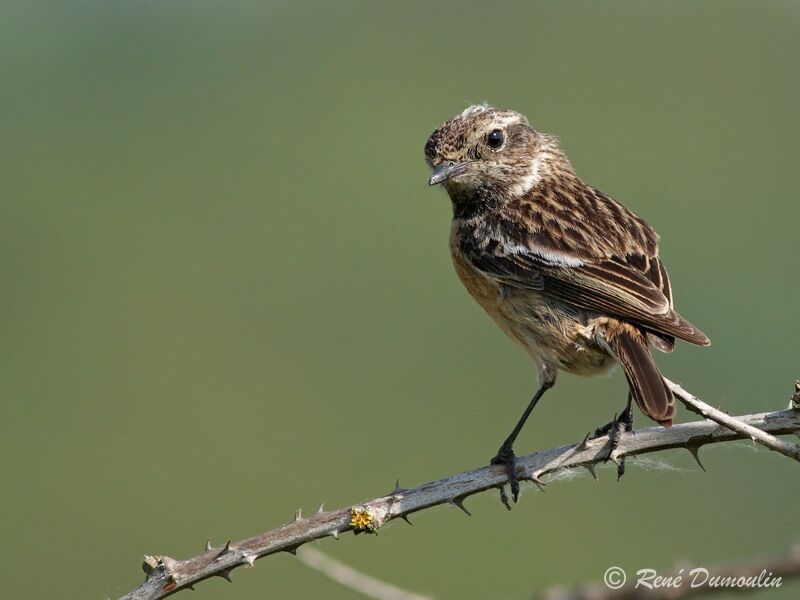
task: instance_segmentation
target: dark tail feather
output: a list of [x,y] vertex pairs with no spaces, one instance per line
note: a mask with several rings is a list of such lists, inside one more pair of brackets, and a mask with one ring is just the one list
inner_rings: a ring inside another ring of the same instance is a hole
[[664,382],[663,378],[655,364],[644,340],[644,336],[638,336],[631,332],[624,331],[618,335],[614,337],[610,344],[623,367],[630,389],[635,400],[642,412],[665,427],[671,427],[674,413],[674,398],[671,391]]

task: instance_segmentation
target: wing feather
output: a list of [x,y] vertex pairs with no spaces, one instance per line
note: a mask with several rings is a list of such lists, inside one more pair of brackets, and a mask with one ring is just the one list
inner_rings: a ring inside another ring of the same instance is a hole
[[[465,257],[482,273],[507,285],[541,291],[570,305],[616,317],[639,325],[662,338],[664,347],[671,346],[672,336],[700,345],[708,345],[709,341],[705,335],[673,310],[666,271],[657,256],[632,255],[631,261],[618,258],[594,259],[571,256],[562,251],[500,238],[478,244],[474,236],[462,238],[461,250]],[[644,266],[644,272],[637,267]]]

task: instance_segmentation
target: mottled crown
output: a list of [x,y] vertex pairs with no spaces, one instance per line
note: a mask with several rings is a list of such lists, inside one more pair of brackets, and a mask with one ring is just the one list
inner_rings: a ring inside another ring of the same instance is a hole
[[[426,161],[434,171],[431,183],[442,183],[454,202],[463,202],[465,195],[510,198],[525,194],[548,175],[555,160],[561,161],[557,139],[533,130],[525,116],[515,111],[498,109],[487,105],[477,105],[468,108],[443,124],[430,135],[425,146]],[[568,168],[568,163],[563,159],[564,168]]]
[[504,130],[513,126],[518,130],[522,128],[528,129],[528,119],[523,115],[512,110],[498,109],[486,104],[470,106],[461,113],[450,119],[433,132],[428,139],[425,146],[425,155],[429,165],[433,166],[437,159],[456,159],[465,154],[467,158],[477,159],[480,151],[476,143],[495,129]]

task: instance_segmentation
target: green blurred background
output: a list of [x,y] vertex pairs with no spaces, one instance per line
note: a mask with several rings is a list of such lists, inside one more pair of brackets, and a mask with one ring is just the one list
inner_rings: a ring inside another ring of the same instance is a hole
[[[217,2],[3,2],[0,8],[2,346],[2,536],[0,569],[8,598],[114,598],[141,583],[141,554],[193,555],[206,542],[240,538],[286,523],[296,508],[339,507],[387,492],[396,480],[413,485],[486,463],[535,390],[535,368],[470,299],[454,275],[446,247],[451,206],[443,190],[428,188],[422,148],[431,130],[467,105],[485,100],[525,112],[536,128],[559,135],[579,174],[644,216],[659,232],[680,310],[714,339],[710,350],[687,346],[657,359],[668,376],[733,414],[784,408],[799,370],[798,223],[800,3],[794,2],[551,2],[504,4]],[[492,493],[470,499],[473,519],[446,507],[417,515],[415,528],[390,524],[381,535],[320,542],[316,547],[370,574],[436,598],[521,599],[550,586],[600,579],[607,566],[667,570],[683,559],[702,565],[781,554],[800,535],[798,465],[745,443],[706,449],[704,475],[684,451],[659,454],[677,472],[634,467],[619,485],[611,468],[537,493],[530,488],[509,514]],[[625,382],[619,373],[592,381],[563,375],[518,441],[519,452],[568,443],[608,419],[625,403]],[[234,573],[234,586],[218,579],[199,585],[190,598],[352,598],[286,554]],[[797,598],[797,583],[770,597]]]

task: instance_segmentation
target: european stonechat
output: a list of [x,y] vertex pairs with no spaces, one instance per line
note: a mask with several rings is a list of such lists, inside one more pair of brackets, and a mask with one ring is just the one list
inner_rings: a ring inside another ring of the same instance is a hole
[[622,365],[630,390],[625,412],[596,433],[610,432],[612,448],[621,432],[632,428],[631,398],[649,418],[668,428],[673,424],[674,399],[650,353],[650,345],[669,353],[677,338],[706,347],[710,338],[674,311],[669,277],[658,253],[658,236],[645,221],[604,193],[584,183],[578,177],[555,137],[535,131],[523,114],[482,105],[470,107],[435,130],[425,144],[426,161],[433,170],[429,185],[443,184],[451,199],[453,211],[449,245],[456,272],[467,290],[505,332],[528,352],[538,367],[540,387],[491,463],[506,465],[515,502],[519,491],[513,444],[533,408],[555,381],[558,370],[587,376],[607,371],[616,361]]

